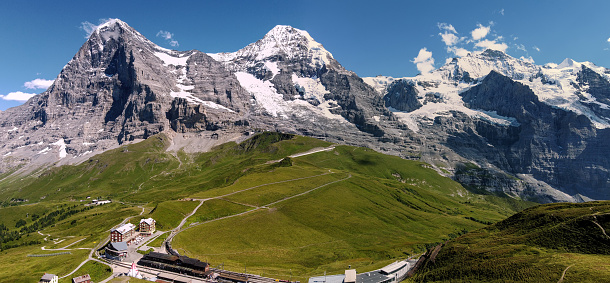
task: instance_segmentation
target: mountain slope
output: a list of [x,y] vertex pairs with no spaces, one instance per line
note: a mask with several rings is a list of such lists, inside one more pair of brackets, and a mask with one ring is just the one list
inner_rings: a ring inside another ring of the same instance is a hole
[[429,261],[422,269],[418,271],[412,281],[417,282],[555,282],[564,276],[563,282],[599,282],[610,275],[610,267],[608,263],[610,252],[609,238],[606,231],[610,228],[610,204],[606,201],[581,204],[550,204],[527,209],[493,225],[467,234],[445,244],[433,261]]
[[[602,145],[609,135],[610,117],[606,111],[610,106],[606,102],[605,98],[610,87],[609,70],[588,62],[580,63],[567,59],[560,65],[549,64],[542,66],[511,57],[500,51],[487,50],[483,52],[455,59],[435,71],[412,78],[395,79],[388,77],[365,78],[366,82],[383,94],[386,104],[401,121],[428,143],[436,145],[432,149],[424,147],[419,149],[431,162],[454,168],[454,177],[467,187],[482,188],[484,184],[491,191],[536,198],[540,201],[577,201],[579,194],[598,199],[610,199],[608,165],[609,147]],[[464,171],[462,164],[470,162],[483,169]],[[486,180],[488,173],[497,177]]]

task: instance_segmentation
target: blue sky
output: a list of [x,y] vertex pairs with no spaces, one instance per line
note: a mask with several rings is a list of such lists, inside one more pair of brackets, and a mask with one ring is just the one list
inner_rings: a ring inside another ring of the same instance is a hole
[[600,66],[610,68],[610,1],[361,1],[355,0],[343,1],[154,1],[21,1],[6,0],[0,2],[0,111],[24,103],[11,98],[44,91],[50,80],[54,79],[86,40],[84,27],[99,24],[101,19],[118,18],[126,22],[152,41],[164,47],[180,50],[196,49],[209,53],[235,51],[259,39],[275,25],[282,24],[306,30],[319,42],[345,67],[361,76],[387,75],[397,77],[411,76],[442,66],[447,59],[458,55],[465,51],[480,50],[489,46],[506,51],[509,55],[534,60],[536,64],[557,63],[568,57],[578,61],[590,61]]

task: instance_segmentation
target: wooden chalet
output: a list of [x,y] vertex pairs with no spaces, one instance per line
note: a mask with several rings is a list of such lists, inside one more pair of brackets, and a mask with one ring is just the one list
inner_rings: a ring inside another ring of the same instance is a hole
[[140,234],[147,236],[151,235],[155,232],[156,228],[156,221],[152,218],[148,218],[146,219],[141,219],[139,225],[139,230]]
[[129,223],[121,225],[117,228],[111,230],[110,235],[111,242],[126,242],[129,244],[131,240],[132,236],[134,236],[135,230],[135,225],[130,223]]

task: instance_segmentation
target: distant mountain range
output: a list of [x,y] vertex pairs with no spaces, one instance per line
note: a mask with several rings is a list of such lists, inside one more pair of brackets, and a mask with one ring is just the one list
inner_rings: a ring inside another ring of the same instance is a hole
[[588,62],[580,63],[567,59],[559,65],[549,64],[542,66],[511,57],[500,51],[489,50],[454,59],[437,70],[411,78],[374,77],[362,78],[341,66],[326,49],[306,32],[287,26],[276,26],[260,40],[234,53],[207,54],[197,50],[175,51],[159,47],[122,21],[113,19],[95,30],[73,58],[62,70],[51,87],[22,105],[0,112],[0,171],[26,174],[42,166],[78,163],[98,153],[163,132],[173,138],[170,150],[201,151],[230,140],[242,140],[255,131],[276,131],[306,135],[344,144],[364,146],[386,153],[427,162],[441,174],[451,176],[469,189],[521,197],[544,202],[610,199],[610,148],[606,142],[610,136],[610,70]]

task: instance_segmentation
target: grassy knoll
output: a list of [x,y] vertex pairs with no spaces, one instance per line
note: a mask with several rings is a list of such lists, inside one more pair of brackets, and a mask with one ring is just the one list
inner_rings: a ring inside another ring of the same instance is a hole
[[202,222],[214,219],[247,211],[253,208],[241,204],[237,204],[226,200],[218,199],[214,199],[204,202],[203,204],[194,215],[189,218],[186,223],[187,226],[192,223],[198,222]]
[[[146,218],[151,217],[156,220],[156,225],[157,229],[163,231],[170,230],[178,226],[183,218],[188,214],[192,212],[195,207],[200,203],[196,201],[166,201],[158,204],[148,215],[144,215],[139,218]],[[140,221],[136,219],[139,222]]]
[[72,282],[72,278],[87,274],[89,274],[93,282],[99,282],[111,276],[112,274],[112,269],[108,266],[104,264],[94,261],[88,261],[78,270],[72,275],[65,278],[59,280],[60,283],[68,283]]
[[27,254],[47,254],[56,253],[56,251],[41,251],[39,246],[26,246],[24,247],[19,247],[0,252],[0,281],[5,282],[37,282],[44,273],[52,273],[61,276],[67,274],[76,268],[88,256],[89,250],[74,250],[69,254],[46,257],[28,257]]
[[345,173],[331,173],[324,175],[318,175],[314,177],[275,184],[258,187],[258,188],[241,192],[225,197],[228,200],[255,206],[263,206],[280,200],[287,197],[299,194],[325,184],[342,179],[349,175]]
[[429,262],[411,281],[416,282],[557,282],[565,269],[569,267],[563,282],[601,282],[600,278],[610,278],[610,239],[602,232],[610,230],[610,201],[578,204],[547,204],[527,209],[505,220],[468,234],[447,243],[441,250],[434,262]]
[[[351,176],[349,179],[328,185],[308,194],[278,203],[267,209],[260,209],[244,215],[201,225],[182,232],[174,239],[173,246],[183,253],[209,261],[214,265],[224,263],[226,268],[240,271],[245,265],[250,272],[286,279],[291,275],[302,280],[313,275],[339,273],[349,265],[363,271],[377,268],[397,258],[404,257],[422,251],[426,244],[447,239],[464,231],[483,227],[485,223],[501,220],[523,207],[532,205],[519,201],[506,201],[494,196],[484,196],[471,194],[454,181],[440,176],[420,163],[380,154],[368,149],[338,146],[335,151],[318,153],[293,159],[293,167],[277,169],[300,174],[289,176],[293,178],[309,176],[306,172],[326,172],[330,169],[337,173],[306,179],[259,187],[226,197],[237,202],[258,205],[264,204]],[[274,171],[257,174],[258,179],[269,183],[289,179],[285,177],[275,178]],[[225,194],[227,190],[207,191],[207,197],[214,197],[212,193]]]
[[285,182],[296,179],[312,177],[323,174],[328,173],[328,171],[320,168],[311,167],[304,171],[302,167],[281,167],[273,170],[273,175],[268,172],[253,173],[242,177],[238,179],[232,184],[227,186],[214,188],[193,194],[192,197],[197,198],[209,198],[228,194],[256,186],[260,186],[274,182]]

